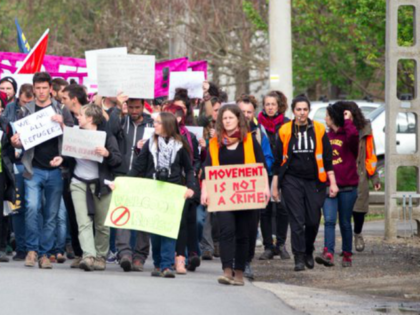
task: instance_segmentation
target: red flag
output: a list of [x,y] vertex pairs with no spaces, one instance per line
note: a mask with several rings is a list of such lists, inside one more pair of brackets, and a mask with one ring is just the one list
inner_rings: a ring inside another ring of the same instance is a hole
[[48,42],[49,29],[47,29],[41,37],[36,44],[31,50],[24,60],[21,66],[17,70],[14,74],[33,74],[40,71],[47,48]]
[[153,109],[150,104],[146,101],[144,101],[144,105],[147,111],[151,114],[153,113]]

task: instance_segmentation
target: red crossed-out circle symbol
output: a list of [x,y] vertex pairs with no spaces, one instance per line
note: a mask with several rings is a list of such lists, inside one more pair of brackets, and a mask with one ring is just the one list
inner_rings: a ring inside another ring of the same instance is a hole
[[111,214],[111,222],[116,226],[124,226],[129,221],[130,217],[130,213],[129,209],[123,206],[120,206],[113,210]]

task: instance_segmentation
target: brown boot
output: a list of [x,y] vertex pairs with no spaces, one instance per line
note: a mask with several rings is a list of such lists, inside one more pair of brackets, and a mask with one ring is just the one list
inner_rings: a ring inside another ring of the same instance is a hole
[[101,271],[105,270],[106,268],[106,261],[104,257],[96,257],[94,263],[94,270]]
[[82,259],[81,257],[77,256],[76,255],[73,261],[70,266],[70,268],[77,268],[78,270],[81,261]]
[[38,262],[39,264],[39,268],[42,269],[52,269],[52,265],[50,259],[45,255],[41,257]]
[[144,263],[139,259],[134,259],[133,262],[132,266],[132,270],[135,271],[142,272],[144,269]]
[[66,257],[62,254],[58,253],[60,254],[57,254],[56,259],[57,259],[57,263],[60,263],[61,264],[65,262],[66,261]]
[[38,256],[36,252],[34,251],[29,251],[27,255],[26,254],[25,262],[25,266],[30,267],[34,267],[36,265],[38,258]]
[[90,257],[86,257],[81,260],[79,266],[80,269],[87,271],[92,271],[94,270],[94,266],[95,258],[91,256]]

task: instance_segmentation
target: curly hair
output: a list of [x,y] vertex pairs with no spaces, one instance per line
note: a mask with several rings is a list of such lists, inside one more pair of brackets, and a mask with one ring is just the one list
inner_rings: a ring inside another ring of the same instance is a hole
[[255,111],[258,107],[258,102],[256,98],[252,95],[242,94],[241,96],[237,98],[236,103],[237,104],[241,103],[241,102],[254,105],[253,106]]
[[338,103],[331,104],[327,106],[327,112],[332,121],[335,126],[339,127],[343,127],[344,125],[344,110],[340,104],[339,103],[341,102],[336,102]]
[[285,95],[282,92],[278,91],[270,91],[269,93],[264,96],[263,103],[265,105],[266,98],[268,97],[272,97],[276,99],[278,106],[278,113],[280,114],[284,114],[286,111],[288,107],[287,103],[287,99]]
[[248,124],[244,115],[240,109],[237,105],[225,105],[220,108],[220,109],[218,113],[218,117],[216,123],[216,132],[218,140],[219,146],[223,145],[222,144],[223,137],[225,133],[225,130],[223,124],[223,114],[227,111],[229,111],[237,117],[239,122],[238,128],[239,128],[241,136],[241,141],[245,140],[247,136],[249,130],[248,128]]
[[366,125],[367,124],[366,119],[363,113],[359,107],[355,102],[351,101],[340,101],[334,104],[339,106],[343,109],[343,113],[346,110],[350,111],[353,117],[353,123],[358,131],[362,130]]

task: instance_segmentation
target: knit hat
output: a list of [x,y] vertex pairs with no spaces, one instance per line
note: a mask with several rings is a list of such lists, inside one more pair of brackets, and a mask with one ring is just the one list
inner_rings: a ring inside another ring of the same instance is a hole
[[4,82],[8,82],[12,84],[14,91],[15,96],[17,93],[18,88],[17,83],[14,78],[10,77],[5,77],[0,80],[0,84]]
[[1,105],[4,109],[6,107],[7,103],[7,94],[5,92],[1,91],[0,92],[0,99]]

